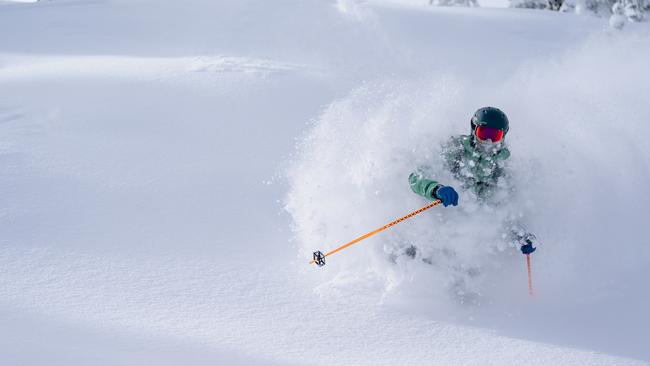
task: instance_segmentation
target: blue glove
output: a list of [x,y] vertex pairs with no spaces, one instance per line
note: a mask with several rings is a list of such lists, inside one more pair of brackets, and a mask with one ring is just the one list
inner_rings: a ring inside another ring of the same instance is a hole
[[528,255],[532,253],[537,249],[531,245],[533,244],[527,244],[520,247],[523,254]]
[[522,242],[521,250],[524,255],[528,255],[533,253],[536,249],[536,247],[533,247],[533,240],[537,240],[535,236],[531,234],[526,234],[522,239],[521,244]]
[[440,199],[445,207],[450,205],[457,206],[459,197],[458,193],[454,189],[453,187],[440,185],[434,190],[434,197]]

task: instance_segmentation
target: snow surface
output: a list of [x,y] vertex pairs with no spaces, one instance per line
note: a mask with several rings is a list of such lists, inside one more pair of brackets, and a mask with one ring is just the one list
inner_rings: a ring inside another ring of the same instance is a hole
[[[35,3],[0,3],[0,320],[0,359],[11,365],[269,364],[612,365],[647,365],[650,298],[647,283],[650,248],[645,230],[650,202],[650,149],[648,145],[650,30],[647,24],[631,24],[622,32],[610,30],[602,19],[517,9],[452,9],[383,2],[329,1],[94,1],[55,0]],[[476,251],[476,229],[486,215],[467,199],[456,209],[437,208],[333,257],[319,270],[306,265],[311,250],[331,248],[425,204],[409,190],[405,177],[415,166],[436,157],[438,144],[452,134],[465,133],[472,110],[491,103],[505,109],[513,123],[508,137],[520,191],[512,206],[521,211],[543,244],[533,258],[536,296],[527,297],[523,259],[514,249],[491,241]],[[439,268],[402,260],[393,265],[385,261],[384,249],[410,241],[422,246],[439,237],[452,239],[459,256]],[[481,276],[470,284],[478,300],[462,304],[447,284],[456,267],[470,264],[481,269]]]

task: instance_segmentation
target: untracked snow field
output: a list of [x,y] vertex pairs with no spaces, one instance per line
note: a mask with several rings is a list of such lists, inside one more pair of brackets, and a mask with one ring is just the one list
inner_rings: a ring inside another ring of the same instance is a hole
[[[649,313],[650,242],[647,235],[650,176],[650,24],[629,24],[621,31],[608,29],[606,19],[523,9],[435,8],[414,1],[242,0],[233,1],[55,0],[34,2],[0,1],[0,365],[647,365],[650,360]],[[485,235],[489,213],[462,195],[458,208],[437,207],[332,257],[320,270],[307,264],[313,250],[329,250],[425,204],[408,186],[408,173],[422,163],[437,164],[439,145],[451,135],[467,133],[472,112],[485,104],[499,106],[512,121],[507,139],[518,190],[510,206],[523,214],[542,244],[533,257],[535,296],[528,296],[524,258],[513,248]],[[406,243],[443,252],[434,265],[411,260],[387,261],[385,253]],[[472,296],[449,285],[467,265],[479,270],[465,285]]]

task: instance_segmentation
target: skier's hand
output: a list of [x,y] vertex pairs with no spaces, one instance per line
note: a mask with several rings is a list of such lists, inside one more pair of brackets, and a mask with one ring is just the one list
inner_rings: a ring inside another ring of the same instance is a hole
[[450,205],[457,206],[459,197],[458,193],[454,189],[453,187],[447,186],[442,186],[442,185],[436,189],[434,193],[435,197],[441,200],[442,204],[446,207]]
[[528,255],[533,253],[537,248],[533,245],[536,244],[536,237],[532,234],[528,233],[521,238],[520,242],[521,246],[521,250],[524,255]]

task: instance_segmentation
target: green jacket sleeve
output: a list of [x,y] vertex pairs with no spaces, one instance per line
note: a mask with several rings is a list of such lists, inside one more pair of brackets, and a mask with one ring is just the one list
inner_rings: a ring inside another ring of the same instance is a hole
[[428,199],[433,200],[437,199],[434,195],[435,190],[439,184],[437,181],[425,178],[422,174],[418,172],[410,173],[409,180],[410,186],[413,191],[418,194]]

